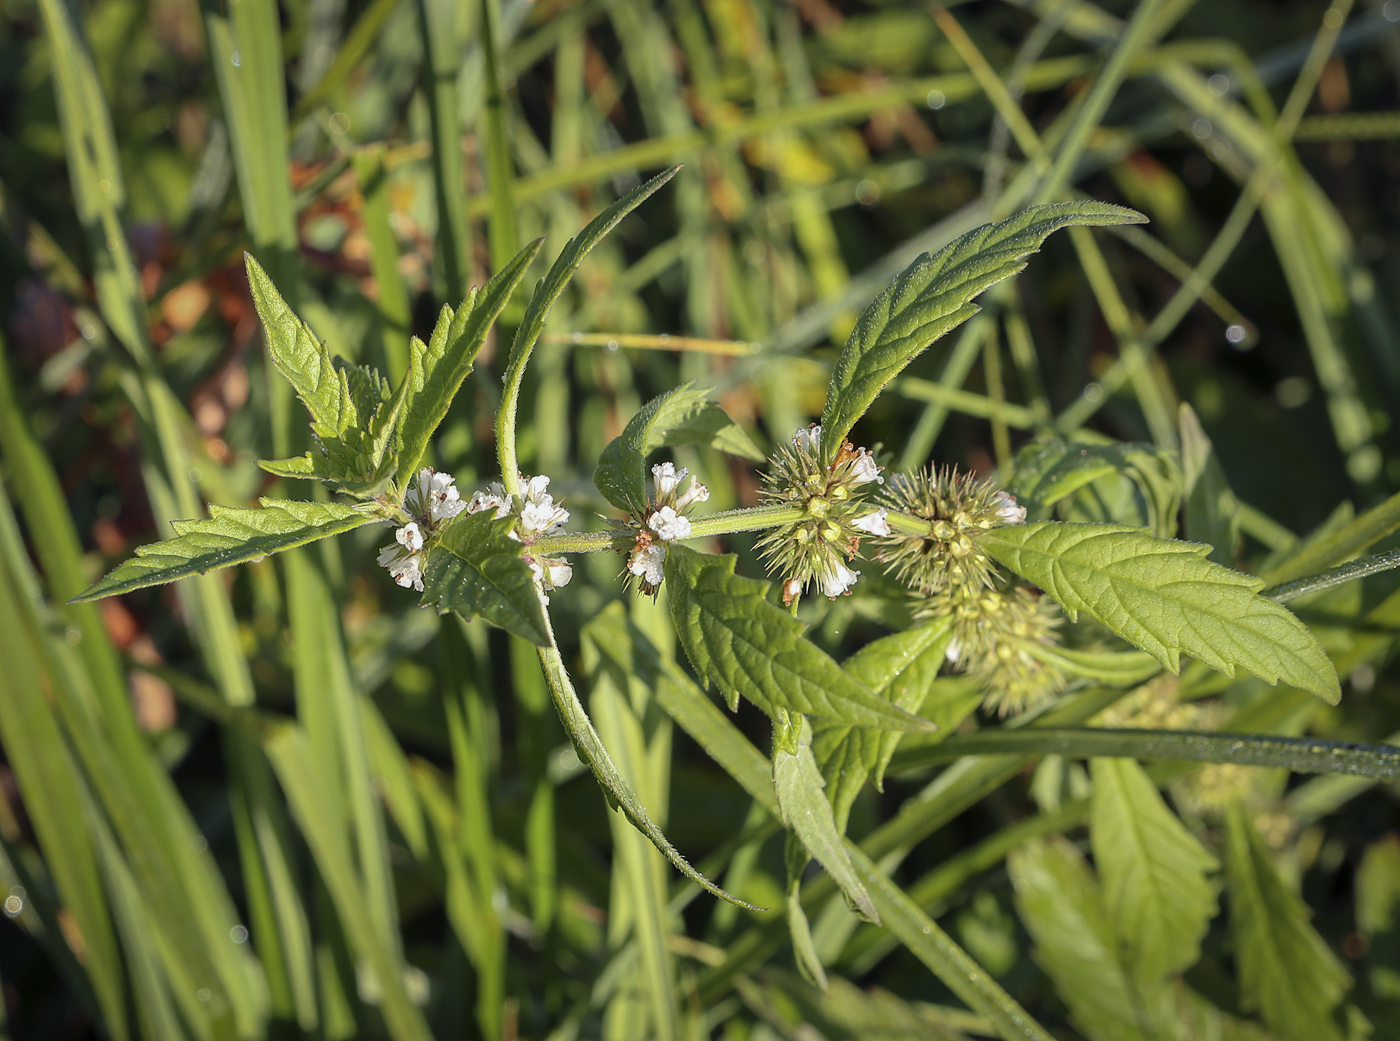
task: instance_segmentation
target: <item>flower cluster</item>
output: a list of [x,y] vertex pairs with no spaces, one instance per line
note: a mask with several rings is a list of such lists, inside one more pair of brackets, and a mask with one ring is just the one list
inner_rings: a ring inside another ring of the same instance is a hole
[[[544,474],[524,479],[522,493],[517,503],[500,482],[491,483],[487,491],[475,491],[465,510],[470,514],[492,511],[497,519],[516,513],[518,519],[509,536],[528,545],[537,537],[556,534],[562,530],[570,515],[568,511],[556,503],[548,490],[550,478]],[[524,557],[540,590],[541,596],[548,604],[547,591],[566,585],[572,579],[572,566],[562,558],[550,558],[531,554],[527,549]]]
[[822,460],[820,425],[796,431],[790,446],[781,446],[770,461],[772,469],[764,475],[766,501],[799,507],[805,515],[800,519],[772,530],[756,543],[770,573],[782,575],[784,602],[790,604],[807,584],[814,581],[822,594],[832,599],[848,592],[860,574],[848,565],[857,553],[862,536],[889,536],[888,511],[861,501],[868,485],[884,483],[879,467],[867,450],[844,441],[829,464]]
[[387,569],[398,585],[424,592],[423,576],[426,540],[437,527],[469,508],[469,504],[462,500],[452,475],[424,467],[419,471],[418,480],[404,495],[403,506],[413,519],[396,530],[394,544],[384,547],[377,556],[377,563]]
[[643,593],[654,596],[664,577],[663,566],[667,542],[688,537],[691,533],[691,523],[684,514],[696,503],[709,500],[709,489],[692,477],[685,491],[680,493],[680,485],[690,474],[685,467],[677,469],[672,462],[653,465],[654,493],[636,533],[636,543],[627,560],[627,572],[640,580]]
[[1044,663],[1032,652],[1037,646],[1054,647],[1059,642],[1056,630],[1061,620],[1059,609],[1048,597],[1040,596],[1021,585],[1004,590],[978,585],[961,585],[927,599],[914,611],[917,617],[950,619],[953,636],[945,654],[952,668],[966,673],[981,681],[985,688],[984,706],[1004,716],[1021,712],[1048,700],[1063,690],[1068,679],[1060,669]]
[[993,565],[976,541],[981,533],[1001,525],[1025,523],[1026,512],[1009,493],[999,489],[993,479],[982,479],[947,468],[935,471],[931,468],[909,475],[895,475],[880,499],[890,508],[919,517],[929,523],[926,532],[889,534],[882,540],[877,559],[890,565],[889,571],[899,580],[922,595],[969,586],[991,588]]

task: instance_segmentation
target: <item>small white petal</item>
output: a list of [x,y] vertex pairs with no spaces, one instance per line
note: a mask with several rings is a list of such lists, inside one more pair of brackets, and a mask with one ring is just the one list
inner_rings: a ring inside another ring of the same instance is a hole
[[995,514],[1006,524],[1022,524],[1026,522],[1027,512],[1025,508],[1017,504],[1015,498],[1005,491],[998,491],[997,498],[998,508]]
[[376,563],[382,567],[387,567],[401,555],[402,549],[398,543],[386,546],[381,549],[376,559]]
[[538,475],[527,480],[526,486],[523,497],[527,502],[532,501],[538,502],[550,499],[548,492],[550,478],[546,475]]
[[572,567],[568,562],[561,559],[543,558],[542,563],[545,567],[549,583],[553,588],[558,588],[568,584],[572,577]]
[[891,529],[887,521],[888,510],[881,508],[852,522],[853,526],[869,534],[879,536],[887,536],[891,534]]
[[669,501],[680,482],[688,475],[688,470],[683,467],[678,470],[672,462],[653,465],[652,470],[655,484],[654,501],[658,503]]
[[424,542],[422,534],[417,523],[412,522],[398,529],[395,536],[397,541],[411,553],[416,553],[422,549]]
[[820,425],[813,426],[797,430],[792,439],[794,447],[807,450],[814,455],[819,449],[820,436],[822,429]]
[[863,448],[858,451],[857,459],[853,462],[851,471],[853,483],[858,484],[873,482],[884,483],[884,479],[879,475],[880,468],[876,464],[874,458]]
[[961,646],[957,638],[953,638],[948,644],[945,653],[946,660],[951,663],[957,663],[961,655]]
[[802,580],[797,578],[791,578],[784,582],[783,589],[783,601],[785,605],[790,605],[801,593],[803,586]]
[[477,490],[465,506],[466,512],[474,514],[490,510],[494,511],[495,517],[499,519],[509,514],[509,505],[502,496]]
[[851,586],[855,584],[859,577],[859,572],[853,570],[838,561],[832,570],[820,576],[820,582],[822,594],[832,599],[848,592]]
[[675,539],[688,537],[692,530],[690,521],[686,518],[681,516],[670,506],[665,506],[653,514],[648,520],[648,526],[664,541],[670,541]]
[[686,492],[681,495],[676,502],[675,509],[679,512],[683,512],[696,502],[707,501],[710,496],[709,488],[692,477]]
[[665,556],[665,549],[663,545],[649,543],[643,547],[636,548],[628,559],[628,569],[630,573],[639,577],[649,586],[656,587],[662,583],[664,576],[663,564]]

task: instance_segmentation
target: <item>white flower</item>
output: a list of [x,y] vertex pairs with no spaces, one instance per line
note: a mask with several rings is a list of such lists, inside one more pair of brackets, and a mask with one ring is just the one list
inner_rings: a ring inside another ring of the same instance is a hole
[[554,589],[568,584],[572,577],[572,567],[567,561],[557,558],[541,558],[540,563],[544,566],[549,584]]
[[[465,507],[467,514],[475,514],[489,510],[493,510],[497,519],[507,516],[510,511],[510,504],[504,496],[504,489],[499,485],[493,483],[491,492],[475,491]],[[500,487],[500,493],[495,492]]]
[[527,537],[538,534],[550,535],[560,530],[569,518],[569,512],[556,504],[548,492],[549,476],[540,475],[527,480],[520,514],[519,531],[522,536]]
[[851,480],[853,484],[860,484],[872,482],[884,483],[884,478],[879,475],[880,467],[876,465],[874,457],[869,454],[866,449],[862,448],[858,450],[857,457],[851,467]]
[[629,558],[627,567],[630,573],[641,578],[646,585],[654,588],[661,584],[664,577],[663,564],[665,556],[665,545],[648,542],[643,545],[638,545]]
[[808,428],[798,429],[792,439],[793,445],[800,450],[805,448],[809,453],[815,455],[819,448],[819,441],[822,430],[821,425],[813,425]]
[[996,498],[997,507],[996,514],[1006,524],[1022,524],[1026,522],[1027,512],[1025,508],[1017,504],[1016,499],[1006,491],[998,491]]
[[[402,587],[411,587],[420,592],[424,591],[422,566],[423,556],[422,552],[405,551],[407,544],[403,543],[404,533],[408,527],[414,527],[416,532],[415,524],[400,529],[396,536],[401,544],[386,546],[378,554],[377,563],[389,570],[395,582]],[[421,547],[421,535],[418,540]]]
[[651,468],[655,483],[654,502],[664,502],[669,500],[680,483],[689,473],[688,469],[683,467],[678,470],[672,461],[655,465]]
[[831,569],[824,572],[820,577],[821,594],[833,599],[848,592],[851,586],[855,584],[859,577],[859,572],[850,569],[838,560]]
[[954,637],[948,644],[945,650],[945,657],[948,662],[956,664],[961,656],[961,646],[959,641]]
[[437,472],[427,466],[419,471],[417,485],[405,494],[404,505],[409,511],[425,522],[432,524],[455,517],[465,509],[467,504],[462,501],[453,476],[444,472]]
[[424,543],[424,539],[417,523],[411,522],[407,525],[399,528],[396,532],[396,541],[411,553],[416,553],[422,550]]
[[650,528],[664,541],[670,541],[675,539],[688,537],[692,530],[690,521],[677,513],[671,506],[665,506],[652,514],[647,523]]
[[888,512],[884,507],[851,522],[854,527],[871,535],[886,536],[891,535],[891,529],[887,521]]
[[696,502],[707,501],[710,495],[709,489],[692,477],[686,492],[677,499],[675,506],[676,512],[683,512]]
[[797,578],[790,578],[783,583],[783,601],[784,605],[790,605],[801,593],[803,586],[802,580]]

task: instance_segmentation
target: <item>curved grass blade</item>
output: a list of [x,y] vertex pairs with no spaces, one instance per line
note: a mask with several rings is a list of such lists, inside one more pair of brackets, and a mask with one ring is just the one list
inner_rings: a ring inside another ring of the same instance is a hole
[[979,545],[1000,564],[1043,589],[1075,620],[1080,610],[1150,655],[1176,674],[1182,652],[1231,677],[1240,666],[1270,684],[1281,681],[1312,692],[1334,705],[1341,696],[1335,669],[1309,629],[1282,606],[1259,594],[1263,580],[1226,569],[1204,558],[1210,546],[1156,538],[1142,530],[1113,524],[1066,524],[1043,522],[992,529],[979,539]]
[[833,370],[822,419],[824,452],[829,458],[839,450],[847,434],[889,381],[899,374],[918,353],[980,310],[972,299],[991,286],[1019,272],[1052,232],[1069,225],[1109,225],[1145,222],[1143,215],[1127,208],[1095,202],[1077,202],[1034,206],[1007,220],[978,228],[959,237],[934,255],[923,254],[865,309]]
[[735,555],[705,555],[675,544],[669,545],[664,567],[672,614],[681,643],[704,683],[718,685],[733,709],[741,694],[774,718],[779,709],[836,720],[855,726],[917,731],[936,730],[933,723],[887,702],[840,668],[826,653],[806,638],[804,625],[765,598],[769,583],[734,575]]
[[681,167],[677,166],[666,171],[635,189],[602,212],[565,246],[545,277],[536,287],[512,344],[509,361],[504,377],[505,388],[495,424],[499,459],[506,488],[515,494],[518,468],[516,449],[516,414],[523,375],[534,347],[543,331],[549,312],[587,255],[607,233],[629,213],[672,178]]
[[348,531],[378,519],[358,508],[332,503],[261,499],[261,509],[226,507],[211,503],[209,520],[173,521],[177,537],[138,548],[135,555],[71,601],[75,603],[98,599],[239,564]]
[[610,800],[667,858],[680,872],[711,894],[751,911],[762,910],[729,894],[690,865],[653,821],[610,757],[577,695],[557,647],[553,646],[552,631],[546,629],[550,644],[539,646],[537,654],[557,710],[577,752],[590,769]]
[[994,729],[950,737],[941,743],[897,753],[890,768],[899,772],[969,756],[992,756],[1004,754],[1053,755],[1084,759],[1103,757],[1218,763],[1284,769],[1301,774],[1337,774],[1391,780],[1400,779],[1400,749],[1392,745],[1375,745],[1259,734],[1137,729],[1027,727],[1015,730]]

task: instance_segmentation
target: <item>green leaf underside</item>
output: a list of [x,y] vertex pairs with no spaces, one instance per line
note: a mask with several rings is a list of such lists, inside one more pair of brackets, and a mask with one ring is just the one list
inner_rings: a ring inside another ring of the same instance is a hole
[[680,168],[676,166],[654,177],[615,202],[595,218],[576,236],[567,243],[544,278],[535,288],[513,342],[505,379],[507,383],[519,378],[544,328],[550,311],[587,255],[623,218],[671,179]]
[[704,683],[717,685],[733,708],[741,694],[772,717],[778,709],[842,721],[855,726],[921,731],[934,729],[931,723],[889,703],[843,671],[829,656],[804,637],[805,626],[765,598],[769,583],[734,575],[735,555],[703,555],[678,544],[668,545],[665,573],[673,618],[683,647]]
[[1157,531],[1173,533],[1181,485],[1179,468],[1173,456],[1151,444],[1128,442],[1109,444],[1095,444],[1058,440],[1030,443],[1017,453],[1014,474],[1008,486],[1032,519],[1045,519],[1051,507],[1107,476],[1120,473],[1134,482]]
[[1024,268],[1026,256],[1037,251],[1052,232],[1070,225],[1108,225],[1145,222],[1145,217],[1130,209],[1095,202],[1072,202],[1032,207],[1005,221],[981,227],[958,238],[936,254],[919,256],[862,314],[834,368],[822,419],[824,452],[834,455],[852,427],[883,389],[919,352],[980,310],[972,298]]
[[879,915],[852,864],[833,815],[831,804],[824,793],[824,781],[812,752],[812,725],[805,717],[794,717],[798,729],[791,749],[776,742],[773,755],[773,780],[781,818],[796,836],[807,853],[818,861],[856,907],[870,920],[879,924]]
[[1201,940],[1217,908],[1213,887],[1205,875],[1220,866],[1166,805],[1154,784],[1136,761],[1121,759],[1093,759],[1091,766],[1094,789],[1090,833],[1095,863],[1102,879],[1104,906],[1128,955],[1127,961],[1139,976],[1152,980],[1179,973],[1198,960]]
[[651,400],[633,416],[620,436],[609,443],[601,454],[594,476],[594,483],[607,500],[620,509],[640,515],[648,503],[645,481],[647,455],[660,448],[681,445],[705,445],[756,462],[765,458],[741,428],[710,400],[711,391],[694,389],[692,383],[687,382]]
[[1343,1036],[1331,1014],[1350,985],[1350,977],[1324,941],[1310,925],[1308,907],[1289,890],[1272,865],[1267,848],[1252,825],[1243,806],[1238,801],[1229,807],[1226,823],[1226,872],[1235,960],[1238,967],[1242,1008],[1258,1012],[1271,1028],[1288,1041],[1340,1041]]
[[1081,610],[1176,673],[1183,652],[1232,677],[1239,666],[1271,684],[1282,681],[1336,703],[1341,695],[1335,669],[1310,631],[1284,607],[1258,594],[1262,580],[1235,572],[1207,560],[1208,546],[1156,538],[1142,530],[1114,524],[1069,524],[1043,522],[992,529],[978,543],[997,562],[1044,590],[1075,620]]
[[[910,713],[919,710],[942,665],[951,636],[947,620],[888,635],[865,646],[841,664],[844,670],[871,691]],[[880,785],[884,770],[902,735],[897,731],[880,731],[817,718],[813,723],[812,750],[824,781],[839,832],[844,834],[851,805],[870,776]],[[976,702],[965,698],[968,712]]]
[[261,509],[209,505],[210,519],[173,521],[176,537],[138,548],[135,554],[71,602],[93,600],[239,564],[338,534],[377,520],[356,507],[333,503],[260,499]]
[[489,512],[459,515],[444,528],[429,553],[424,579],[422,605],[456,613],[466,620],[478,617],[542,647],[550,643],[541,599],[527,562],[523,559],[524,546],[508,536],[514,524],[514,517],[496,518]]
[[543,243],[543,238],[527,245],[480,289],[474,289],[455,311],[444,305],[427,345],[415,337],[410,342],[410,366],[404,382],[407,393],[398,430],[400,481],[406,484],[418,468],[432,434],[445,417],[452,402],[484,344],[491,327],[508,302]]

